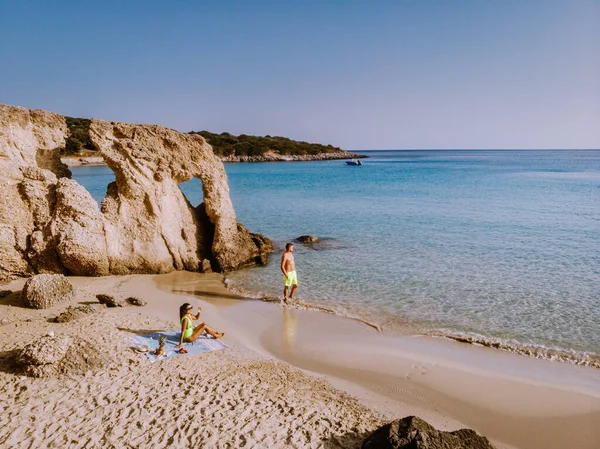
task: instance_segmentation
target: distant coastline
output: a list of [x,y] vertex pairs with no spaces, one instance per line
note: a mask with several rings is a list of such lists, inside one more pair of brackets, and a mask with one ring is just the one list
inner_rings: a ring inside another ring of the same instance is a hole
[[291,162],[310,161],[333,160],[365,158],[369,156],[345,151],[338,151],[336,152],[309,154],[281,154],[274,152],[269,152],[262,155],[250,156],[246,155],[240,156],[226,156],[220,158],[224,162]]
[[[293,140],[285,137],[277,136],[255,136],[242,134],[238,136],[227,133],[216,134],[206,131],[192,132],[187,134],[201,135],[212,148],[214,153],[224,162],[262,162],[313,161],[366,158],[366,155],[348,152],[332,145],[326,145]],[[65,117],[69,132],[65,147],[61,154],[61,160],[69,166],[92,165],[105,165],[104,159],[90,138],[89,132],[92,119]]]
[[[224,156],[220,159],[225,163],[258,162],[293,162],[312,161],[335,160],[367,158],[367,155],[360,154],[344,151],[313,154],[293,155],[295,154],[283,155],[273,152],[269,152],[262,155],[250,156],[246,155],[238,156]],[[86,155],[84,156],[72,155],[61,157],[61,161],[69,166],[107,165],[102,156],[92,156]]]

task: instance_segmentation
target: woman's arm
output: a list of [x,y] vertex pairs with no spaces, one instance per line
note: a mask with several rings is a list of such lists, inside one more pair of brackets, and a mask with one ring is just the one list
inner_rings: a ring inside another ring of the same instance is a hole
[[178,345],[174,348],[178,348],[182,347],[183,341],[183,336],[186,329],[186,319],[185,319],[182,320],[181,325],[182,325],[181,330],[180,341]]
[[195,320],[199,320],[201,313],[202,309],[199,305],[198,308],[198,312],[196,316],[195,315]]

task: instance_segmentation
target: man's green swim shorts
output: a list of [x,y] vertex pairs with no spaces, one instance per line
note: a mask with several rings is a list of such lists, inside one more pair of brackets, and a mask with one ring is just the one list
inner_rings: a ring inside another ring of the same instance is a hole
[[297,274],[295,270],[293,271],[287,272],[287,276],[284,276],[284,286],[288,287],[292,285],[296,285],[298,284],[297,279]]

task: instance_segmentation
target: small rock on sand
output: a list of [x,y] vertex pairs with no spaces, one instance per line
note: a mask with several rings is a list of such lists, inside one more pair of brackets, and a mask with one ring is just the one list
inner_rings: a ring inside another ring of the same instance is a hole
[[2,298],[6,297],[12,293],[12,291],[10,290],[0,290],[0,298]]
[[74,307],[70,306],[52,321],[59,323],[63,323],[73,321],[82,317],[95,311],[94,308],[89,305],[83,305]]
[[147,303],[141,299],[136,297],[127,297],[125,301],[130,304],[136,306],[145,306]]
[[96,297],[100,303],[105,305],[108,307],[121,307],[123,306],[121,302],[112,296],[105,294],[97,294]]
[[17,357],[17,362],[21,365],[25,366],[30,365],[46,365],[56,363],[63,359],[72,341],[70,337],[64,336],[56,336],[46,335],[36,341],[25,346]]
[[26,307],[37,309],[44,309],[50,307],[58,303],[68,301],[74,298],[74,293],[73,286],[64,275],[56,274],[40,274],[32,277],[25,283],[21,295],[21,300]]

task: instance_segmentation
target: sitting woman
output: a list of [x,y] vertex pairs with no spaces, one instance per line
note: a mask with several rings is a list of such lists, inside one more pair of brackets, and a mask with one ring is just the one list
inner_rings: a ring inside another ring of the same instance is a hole
[[184,353],[188,352],[182,346],[184,342],[193,342],[205,331],[210,335],[217,339],[223,337],[225,334],[210,327],[204,322],[194,328],[192,321],[195,320],[199,320],[202,309],[199,306],[197,315],[192,315],[192,307],[188,302],[180,306],[181,335],[179,344],[174,348],[182,348],[179,352]]

